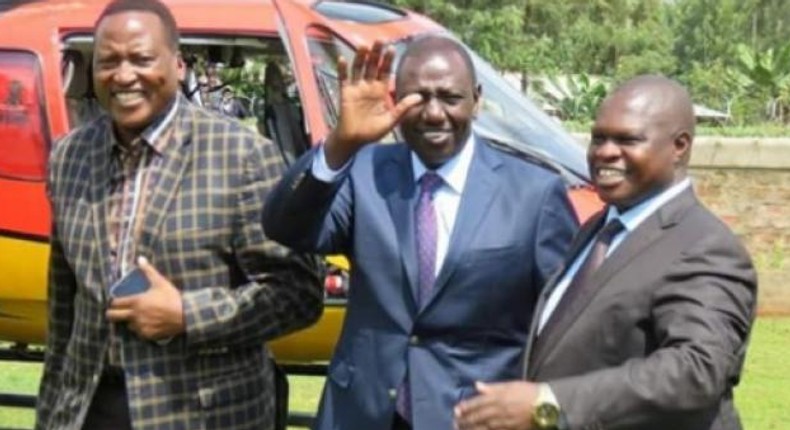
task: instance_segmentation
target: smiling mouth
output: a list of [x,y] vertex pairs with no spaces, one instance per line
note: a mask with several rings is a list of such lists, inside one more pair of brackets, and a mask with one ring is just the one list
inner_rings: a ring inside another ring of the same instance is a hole
[[429,130],[424,132],[423,130],[422,135],[426,140],[433,141],[443,140],[449,137],[452,133],[446,130]]
[[113,94],[114,100],[122,107],[133,106],[143,101],[144,99],[142,92],[118,92]]
[[625,171],[621,169],[599,167],[594,170],[595,179],[597,184],[605,186],[614,185],[618,184],[625,179]]

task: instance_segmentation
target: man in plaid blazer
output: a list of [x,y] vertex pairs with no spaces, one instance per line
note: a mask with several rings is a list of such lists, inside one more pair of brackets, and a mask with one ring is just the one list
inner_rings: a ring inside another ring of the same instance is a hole
[[[45,364],[37,411],[37,429],[272,429],[274,424],[273,365],[264,342],[310,324],[319,317],[322,309],[321,275],[315,258],[296,254],[266,238],[259,222],[265,196],[282,173],[277,148],[240,124],[192,105],[177,92],[185,68],[178,52],[177,27],[168,9],[156,0],[116,0],[107,7],[97,21],[94,60],[94,82],[99,100],[108,113],[68,135],[54,148],[50,166],[49,189],[53,213],[49,292],[50,320]],[[138,265],[151,285],[144,293],[111,299],[109,287]]]

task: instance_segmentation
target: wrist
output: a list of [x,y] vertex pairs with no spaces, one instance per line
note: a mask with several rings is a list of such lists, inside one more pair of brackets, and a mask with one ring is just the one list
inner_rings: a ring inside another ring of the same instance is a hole
[[532,421],[534,428],[538,430],[556,430],[559,428],[561,412],[560,406],[550,386],[545,383],[540,383],[537,388],[538,392],[533,404]]

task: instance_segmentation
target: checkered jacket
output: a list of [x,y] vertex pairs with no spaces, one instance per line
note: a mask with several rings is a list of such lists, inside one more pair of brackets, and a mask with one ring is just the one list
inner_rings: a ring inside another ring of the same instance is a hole
[[[318,260],[311,256],[298,255],[266,238],[259,222],[265,196],[281,175],[282,168],[277,147],[240,124],[181,100],[173,126],[177,149],[165,154],[160,177],[146,208],[135,254],[146,256],[160,272],[182,291],[187,332],[164,345],[142,340],[120,325],[121,361],[126,380],[133,429],[273,429],[274,402],[272,365],[264,342],[313,323],[322,312],[322,275]],[[37,429],[80,429],[106,361],[110,326],[104,315],[108,304],[107,288],[111,277],[105,201],[109,194],[111,143],[111,124],[107,115],[67,135],[54,149],[50,161],[49,190],[53,213],[49,282],[49,327],[44,373],[41,383],[37,411]]]

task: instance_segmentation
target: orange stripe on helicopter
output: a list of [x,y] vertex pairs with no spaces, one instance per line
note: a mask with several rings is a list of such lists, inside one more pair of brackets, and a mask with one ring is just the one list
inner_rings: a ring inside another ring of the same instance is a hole
[[29,237],[39,237],[43,240],[48,239],[50,228],[50,209],[46,194],[46,188],[44,182],[29,182],[0,178],[0,231],[12,232]]

